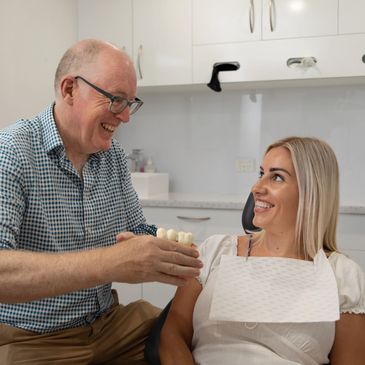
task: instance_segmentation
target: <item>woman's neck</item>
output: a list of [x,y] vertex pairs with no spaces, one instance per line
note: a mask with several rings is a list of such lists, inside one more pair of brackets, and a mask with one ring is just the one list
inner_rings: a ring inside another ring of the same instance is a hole
[[284,257],[293,258],[304,259],[304,252],[302,248],[299,250],[295,242],[295,237],[294,232],[281,232],[277,233],[264,231],[258,236],[254,242],[253,249],[253,254],[256,256],[263,256]]

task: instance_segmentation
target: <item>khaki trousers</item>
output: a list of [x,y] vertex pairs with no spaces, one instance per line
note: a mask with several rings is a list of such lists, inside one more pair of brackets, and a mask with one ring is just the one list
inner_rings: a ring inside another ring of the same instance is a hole
[[143,354],[145,343],[151,327],[161,310],[142,300],[125,305],[114,304],[107,313],[89,325],[45,334],[40,334],[0,324],[0,365],[16,365],[20,364],[35,365],[53,364],[84,365],[100,364],[109,365],[138,365],[147,364],[144,360]]

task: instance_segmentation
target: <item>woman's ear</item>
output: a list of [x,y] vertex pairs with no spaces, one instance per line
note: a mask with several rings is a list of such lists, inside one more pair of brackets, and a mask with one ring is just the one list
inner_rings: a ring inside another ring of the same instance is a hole
[[73,104],[74,92],[75,84],[76,86],[75,79],[72,77],[66,76],[61,80],[60,85],[60,94],[62,98],[67,104],[71,105]]

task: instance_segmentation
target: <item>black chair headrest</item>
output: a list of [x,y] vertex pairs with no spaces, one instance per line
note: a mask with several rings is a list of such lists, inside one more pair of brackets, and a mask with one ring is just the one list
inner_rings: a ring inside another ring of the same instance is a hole
[[251,192],[248,197],[243,210],[242,215],[242,226],[245,232],[247,233],[251,233],[260,231],[261,229],[257,227],[253,224],[254,212],[255,201],[252,192]]

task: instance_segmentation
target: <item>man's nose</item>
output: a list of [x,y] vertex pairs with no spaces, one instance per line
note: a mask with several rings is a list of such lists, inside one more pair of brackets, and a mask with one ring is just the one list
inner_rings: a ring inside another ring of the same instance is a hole
[[129,121],[130,117],[130,109],[128,105],[124,110],[117,114],[115,114],[116,118],[121,121],[121,122],[126,123]]

